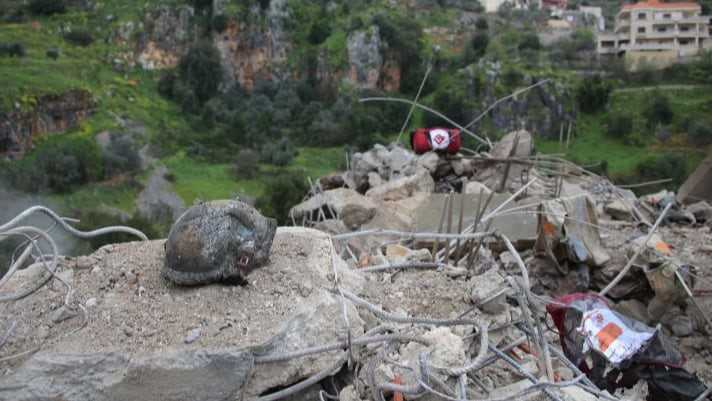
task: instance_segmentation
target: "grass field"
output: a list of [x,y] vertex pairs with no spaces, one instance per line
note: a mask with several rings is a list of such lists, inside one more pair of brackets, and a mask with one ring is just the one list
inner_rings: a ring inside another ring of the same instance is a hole
[[[581,114],[578,119],[574,138],[569,149],[562,149],[556,140],[537,140],[536,145],[537,150],[543,153],[566,153],[568,158],[582,164],[596,163],[603,160],[608,162],[609,173],[614,177],[632,173],[640,162],[648,157],[667,152],[681,152],[686,155],[690,172],[704,157],[706,149],[685,146],[685,133],[674,127],[680,125],[685,118],[712,112],[712,87],[699,87],[692,89],[667,89],[662,93],[668,97],[673,113],[673,138],[664,145],[655,138],[655,132],[646,127],[643,111],[655,92],[648,89],[642,90],[629,89],[612,93],[608,111],[591,115]],[[625,144],[623,140],[612,138],[606,135],[606,118],[610,112],[628,112],[634,119],[634,130],[640,133],[643,142],[642,146]]]
[[[267,180],[279,173],[280,168],[269,165],[260,165],[260,173],[253,179],[236,179],[231,172],[231,164],[212,164],[205,162],[197,161],[180,153],[164,160],[165,164],[175,176],[175,191],[189,205],[198,199],[209,200],[229,198],[240,195],[256,198],[263,194]],[[343,164],[341,161],[344,157],[343,148],[299,148],[299,154],[286,169],[302,171],[306,176],[316,179],[341,168]]]

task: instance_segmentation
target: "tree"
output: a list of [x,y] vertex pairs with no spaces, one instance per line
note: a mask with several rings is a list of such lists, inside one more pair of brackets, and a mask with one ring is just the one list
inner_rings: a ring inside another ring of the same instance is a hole
[[541,49],[542,45],[539,38],[537,34],[533,32],[528,32],[524,34],[519,43],[518,48],[521,51],[528,50],[532,50],[537,51]]
[[82,47],[87,47],[91,45],[94,41],[93,36],[88,31],[82,30],[76,30],[64,34],[63,38],[68,42],[74,45]]
[[708,121],[700,121],[696,120],[691,123],[688,132],[688,143],[695,145],[708,145],[712,143],[712,127]]
[[110,141],[103,154],[105,177],[112,177],[119,174],[137,171],[141,166],[141,158],[139,154],[138,146],[130,135],[124,134],[117,135],[115,134],[110,136]]
[[465,48],[463,55],[463,65],[469,65],[476,62],[485,55],[490,40],[489,36],[486,31],[479,31],[470,40]]
[[401,67],[401,90],[406,93],[412,93],[416,92],[423,77],[423,61],[422,57],[423,41],[423,32],[422,28],[416,20],[399,14],[382,13],[374,16],[373,23],[378,26],[381,37],[388,46],[388,49],[395,53],[398,63]]
[[203,12],[206,10],[210,10],[211,12],[212,8],[213,0],[189,0],[189,4],[192,5],[196,12]]
[[272,178],[267,181],[263,195],[258,198],[256,202],[256,206],[264,214],[276,218],[279,224],[285,225],[290,223],[289,214],[289,210],[295,205],[301,202],[309,187],[303,173],[291,171],[285,171]]
[[632,118],[628,115],[623,113],[613,113],[608,116],[606,123],[607,135],[619,139],[624,139],[633,132],[633,122]]
[[685,155],[676,153],[666,153],[661,155],[648,157],[637,165],[636,170],[639,180],[644,181],[649,181],[669,178],[674,179],[670,186],[678,187],[685,180],[687,173],[687,164]]
[[259,156],[254,150],[248,149],[244,149],[239,151],[233,165],[233,172],[236,177],[242,179],[253,179],[259,172]]
[[208,41],[201,41],[191,47],[187,53],[180,61],[178,68],[180,80],[184,83],[194,96],[198,104],[202,106],[205,102],[217,94],[223,77],[223,72],[220,55],[212,42]]
[[227,28],[228,26],[229,20],[227,16],[223,14],[218,15],[214,16],[211,22],[211,27],[214,32],[220,33],[224,32]]
[[611,85],[600,76],[595,74],[594,76],[586,78],[577,86],[575,94],[579,109],[585,113],[593,113],[602,110],[608,102],[612,89]]
[[652,101],[648,105],[644,111],[643,114],[647,121],[648,127],[654,127],[660,124],[666,125],[671,123],[673,118],[673,114],[668,97],[659,92],[655,92],[652,97]]
[[28,6],[31,13],[35,15],[50,15],[54,14],[63,13],[66,11],[66,5],[64,0],[32,0]]
[[696,62],[692,65],[691,72],[692,77],[695,81],[706,84],[712,83],[712,51],[707,50],[703,53]]
[[28,157],[3,167],[0,171],[15,188],[28,192],[38,192],[47,191],[62,193],[70,191],[77,186],[86,184],[103,178],[103,163],[99,147],[93,139],[86,138],[58,139],[60,138],[47,141],[41,145]]

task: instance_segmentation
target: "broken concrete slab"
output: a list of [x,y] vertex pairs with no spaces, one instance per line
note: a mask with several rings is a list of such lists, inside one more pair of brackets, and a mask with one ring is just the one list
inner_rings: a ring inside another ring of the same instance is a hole
[[695,218],[697,222],[707,222],[712,221],[712,205],[705,201],[700,201],[690,205],[686,207],[686,211],[692,214]]
[[[520,202],[511,202],[505,209],[504,215],[492,218],[492,229],[505,235],[517,246],[523,248],[534,243],[537,235],[537,218],[535,214],[519,213],[506,214],[506,209],[514,208],[529,203],[525,200]],[[448,194],[431,194],[415,213],[415,232],[437,232],[442,212]],[[456,194],[453,203],[453,219],[455,223],[459,219],[461,202],[459,198],[464,196],[464,228],[475,222],[479,194]],[[486,211],[492,211],[510,197],[505,194],[496,194]],[[453,224],[452,232],[457,231],[457,224]],[[480,201],[482,206],[486,202],[486,197]]]
[[[42,344],[42,350],[28,359],[12,361],[13,374],[0,377],[0,398],[16,400],[112,400],[158,399],[175,400],[198,399],[215,400],[253,398],[271,389],[290,385],[330,367],[340,356],[340,351],[310,356],[290,361],[252,366],[251,356],[286,352],[339,341],[346,331],[343,303],[328,290],[333,287],[333,269],[337,269],[341,286],[358,294],[365,288],[365,278],[351,269],[339,258],[332,260],[331,241],[326,234],[311,228],[278,228],[269,262],[249,276],[250,285],[229,287],[218,285],[185,288],[171,285],[159,276],[164,254],[164,241],[119,244],[97,252],[101,271],[77,270],[74,274],[74,290],[79,302],[92,298],[97,300],[86,326],[77,334],[65,335],[83,323],[80,318],[69,319],[50,326],[52,310],[47,305],[61,303],[65,295],[63,291],[42,290],[27,298],[7,305],[6,312],[13,315],[20,333],[48,332],[46,336],[12,336],[2,351],[12,354]],[[352,336],[360,336],[366,329],[354,305],[348,302],[346,309]],[[124,272],[136,274],[142,291],[128,283]],[[188,345],[183,340],[197,327],[202,334]],[[125,327],[132,333],[128,336],[117,327]]]
[[146,355],[131,355],[120,352],[102,352],[89,354],[63,353],[38,353],[11,376],[0,378],[0,398],[17,401],[50,401],[60,399],[70,401],[109,401],[149,399],[172,401],[195,399],[214,401],[239,398],[248,379],[253,363],[253,356],[249,350],[227,349],[219,351],[195,350],[184,350]]
[[[531,155],[533,150],[533,140],[530,132],[523,130],[510,132],[495,144],[491,152],[492,157],[501,159],[510,157],[511,154],[514,157],[525,157]],[[515,140],[517,138],[517,146],[514,150]]]
[[705,200],[712,203],[712,151],[700,164],[696,170],[692,173],[679,189],[677,195],[678,202],[686,204],[703,200]]
[[604,205],[604,212],[614,219],[618,220],[627,221],[632,220],[633,213],[633,209],[627,204],[620,200],[614,200]]
[[475,181],[469,181],[464,185],[463,193],[468,194],[474,194],[479,195],[481,191],[487,197],[492,191],[485,185],[479,182]]

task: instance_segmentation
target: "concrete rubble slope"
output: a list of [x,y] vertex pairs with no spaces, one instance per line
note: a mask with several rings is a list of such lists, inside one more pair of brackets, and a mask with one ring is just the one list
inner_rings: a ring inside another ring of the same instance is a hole
[[[414,154],[398,146],[381,146],[353,156],[350,171],[319,182],[304,202],[291,209],[298,227],[278,228],[268,264],[250,273],[244,286],[214,285],[186,288],[173,286],[159,277],[164,257],[163,240],[110,245],[91,255],[61,260],[54,279],[40,263],[19,271],[0,286],[0,294],[16,293],[45,280],[50,282],[19,301],[0,303],[6,322],[0,324],[0,400],[130,400],[134,399],[296,401],[337,399],[342,401],[528,399],[535,400],[642,400],[660,390],[642,379],[632,388],[608,393],[592,374],[584,377],[564,352],[552,316],[545,310],[555,298],[573,293],[602,294],[611,310],[655,330],[688,359],[682,367],[692,375],[687,389],[712,383],[712,343],[708,318],[712,312],[712,232],[708,204],[666,206],[676,194],[668,192],[641,197],[564,161],[531,154],[530,134],[521,132],[508,135],[492,152],[473,155]],[[2,340],[12,320],[15,325],[5,344]],[[475,224],[486,215],[491,225]],[[693,219],[670,219],[671,213]],[[519,171],[503,181],[504,172]],[[70,300],[64,282],[72,285]]]

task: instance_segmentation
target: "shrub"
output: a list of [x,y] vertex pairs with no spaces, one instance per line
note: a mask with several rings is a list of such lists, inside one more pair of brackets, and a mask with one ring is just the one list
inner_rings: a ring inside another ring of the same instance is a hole
[[63,13],[66,11],[66,5],[64,0],[32,0],[29,4],[29,9],[32,14],[37,15],[50,15],[54,14]]
[[237,156],[233,164],[233,174],[240,179],[253,179],[259,172],[259,155],[253,150],[249,149],[245,149],[238,152]]
[[311,44],[318,45],[322,43],[330,36],[332,31],[328,20],[326,16],[323,16],[311,25],[309,33],[307,39]]
[[379,27],[379,31],[384,42],[388,44],[388,48],[395,54],[401,68],[401,90],[405,93],[413,93],[418,90],[423,74],[422,63],[423,33],[422,28],[416,20],[402,15],[381,13],[374,17],[373,23]]
[[163,74],[160,78],[158,84],[158,92],[163,96],[171,100],[174,96],[174,86],[176,79],[176,75],[172,70]]
[[55,48],[51,48],[46,51],[46,57],[52,59],[52,60],[56,60],[59,58],[60,54],[60,53],[59,49]]
[[68,42],[74,45],[84,47],[90,46],[94,42],[94,38],[88,31],[80,30],[76,30],[71,32],[64,34],[63,38]]
[[633,119],[629,115],[621,113],[613,113],[608,116],[606,122],[606,131],[607,135],[614,138],[623,139],[632,133],[633,129]]
[[105,177],[112,177],[120,174],[134,172],[141,168],[141,159],[138,146],[135,142],[132,137],[126,134],[110,135],[110,141],[103,153]]
[[256,206],[264,214],[276,218],[279,224],[283,225],[291,223],[289,216],[289,210],[295,205],[301,202],[309,187],[303,173],[299,172],[288,171],[280,173],[267,181],[264,194],[257,199]]
[[272,164],[278,166],[287,166],[294,158],[297,154],[296,149],[286,137],[277,142],[268,142],[262,147],[261,158],[264,163]]
[[187,53],[180,61],[178,67],[180,81],[185,85],[187,91],[182,91],[182,101],[188,100],[191,105],[195,102],[201,106],[208,100],[217,94],[223,77],[223,71],[221,63],[220,54],[212,42],[206,41],[201,41],[191,47]]
[[490,40],[489,36],[486,31],[482,31],[475,34],[469,42],[465,48],[463,55],[463,65],[469,65],[477,61],[485,55]]
[[686,155],[674,153],[666,153],[658,156],[652,156],[639,163],[636,167],[637,178],[641,181],[648,181],[670,178],[674,180],[669,185],[673,187],[678,187],[685,179],[687,174],[686,161]]
[[697,82],[708,84],[712,83],[712,51],[708,50],[702,54],[699,58],[691,67],[692,72],[691,73],[692,78]]
[[537,34],[532,32],[528,32],[522,37],[519,43],[518,47],[520,51],[527,50],[532,50],[537,51],[541,49],[542,45],[539,38]]
[[223,32],[227,29],[229,20],[227,16],[223,14],[221,14],[216,16],[212,18],[211,24],[212,30],[218,33],[222,33]]
[[489,29],[489,24],[486,18],[485,17],[482,17],[478,18],[475,24],[475,26],[478,31],[485,31]]
[[[77,229],[89,231],[102,227],[121,225],[131,227],[144,233],[150,239],[160,238],[162,234],[158,228],[146,219],[137,215],[125,220],[119,216],[105,211],[95,209],[78,214],[80,221],[77,225]],[[94,237],[88,240],[92,250],[96,250],[105,245],[126,242],[138,241],[137,237],[129,234],[121,233],[113,233]]]
[[206,10],[212,10],[213,0],[189,0],[189,4],[194,8],[196,12],[203,12]]
[[668,97],[659,93],[655,93],[652,97],[652,101],[647,106],[643,113],[649,127],[653,127],[659,124],[670,124],[673,118],[673,114]]
[[17,57],[21,58],[26,56],[26,50],[23,44],[15,42],[17,43],[0,43],[0,56],[11,57]]
[[598,75],[587,77],[577,86],[575,94],[577,103],[581,111],[588,113],[593,113],[602,110],[608,102],[612,88],[610,84]]
[[101,179],[103,175],[103,165],[99,147],[92,139],[84,138],[74,138],[72,139],[50,140],[40,146],[28,157],[8,165],[3,171],[6,177],[15,188],[28,192],[50,191],[59,193],[68,192],[77,186]]
[[706,121],[698,121],[691,122],[688,132],[688,143],[695,145],[708,145],[712,143],[712,126]]

